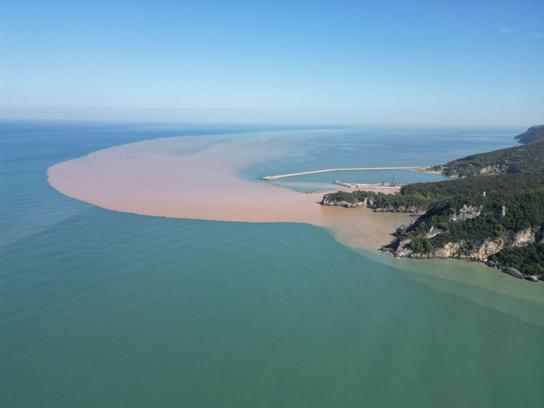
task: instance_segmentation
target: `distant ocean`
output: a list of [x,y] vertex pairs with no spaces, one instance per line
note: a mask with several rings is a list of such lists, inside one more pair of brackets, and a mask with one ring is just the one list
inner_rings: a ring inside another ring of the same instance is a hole
[[[51,165],[104,148],[159,137],[240,133],[261,130],[257,127],[55,122],[4,122],[0,123],[0,399],[2,407],[369,407],[538,407],[542,405],[542,369],[544,365],[544,286],[516,280],[482,265],[458,261],[399,261],[382,254],[354,250],[336,242],[326,230],[303,224],[254,224],[156,218],[108,211],[63,196],[48,185],[45,172]],[[338,128],[332,133],[310,132],[305,140],[284,140],[297,145],[293,154],[243,170],[241,176],[256,181],[264,175],[333,167],[437,164],[472,153],[514,145],[513,136],[523,129],[426,129]],[[290,188],[304,189],[339,178],[351,182],[408,182],[433,180],[438,176],[408,172],[376,172],[315,175],[276,182]]]

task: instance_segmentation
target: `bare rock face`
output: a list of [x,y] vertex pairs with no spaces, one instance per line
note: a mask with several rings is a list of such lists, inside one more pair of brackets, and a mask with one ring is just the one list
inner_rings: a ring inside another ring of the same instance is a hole
[[378,207],[376,201],[373,197],[368,197],[358,204],[360,205],[364,205],[372,209],[376,212],[405,213],[415,215],[422,215],[426,212],[416,206],[404,205],[396,206],[390,205]]
[[[410,247],[411,239],[398,240],[387,247],[388,252],[392,252],[399,257],[418,257],[461,258],[484,262],[491,256],[508,247],[522,247],[540,240],[544,240],[543,227],[539,226],[537,227],[530,227],[503,238],[487,239],[482,243],[475,247],[473,243],[467,242],[463,240],[456,242],[450,241],[438,248],[434,248],[431,253],[416,253]],[[448,233],[436,226],[432,226],[420,237],[429,240],[437,236]],[[481,211],[480,207],[465,207],[463,211],[456,216],[473,218]],[[399,235],[407,229],[407,227],[397,229],[396,235]]]
[[472,250],[467,250],[467,243],[463,240],[456,242],[449,242],[438,248],[433,249],[433,251],[429,253],[418,253],[413,251],[410,247],[411,239],[406,239],[398,242],[395,249],[389,249],[395,256],[400,257],[423,258],[429,258],[433,257],[440,258],[452,258],[467,259],[477,261],[484,261],[490,256],[500,251],[505,245],[505,241],[501,239],[484,241],[482,245]]
[[532,243],[535,242],[535,238],[536,232],[533,228],[528,228],[523,230],[516,233],[513,237],[513,241],[511,245],[517,247],[522,247]]
[[480,169],[480,174],[493,175],[497,175],[506,174],[508,171],[510,166],[507,164],[496,164],[488,166],[487,166]]
[[501,238],[496,240],[487,240],[475,251],[469,255],[469,258],[473,260],[482,261],[486,260],[490,256],[498,252],[505,247],[504,246],[505,242]]
[[468,259],[478,261],[485,261],[490,256],[500,251],[504,246],[504,241],[499,239],[500,240],[486,240],[482,245],[475,249],[470,251],[466,250],[466,241],[454,242],[449,242],[442,247],[434,250],[432,255],[438,257],[457,258]]
[[471,206],[464,204],[463,207],[458,210],[450,216],[450,220],[454,222],[462,222],[480,216],[484,208],[484,205],[476,206]]
[[434,257],[447,258],[462,257],[461,252],[461,248],[465,245],[464,241],[459,242],[450,242],[446,243],[443,247],[435,249],[433,252]]
[[445,233],[446,231],[434,226],[431,226],[431,227],[424,237],[426,239],[430,239],[437,236]]
[[435,249],[432,254],[433,257],[467,259],[477,261],[485,261],[490,256],[498,252],[504,248],[505,240],[499,239],[497,240],[486,240],[480,246],[475,249],[469,250],[467,248],[467,244],[464,240],[457,242],[449,242],[440,248]]
[[413,256],[411,255],[415,253],[414,252],[410,247],[409,249],[408,244],[412,243],[410,239],[406,239],[400,241],[397,248],[393,252],[396,257],[408,257]]

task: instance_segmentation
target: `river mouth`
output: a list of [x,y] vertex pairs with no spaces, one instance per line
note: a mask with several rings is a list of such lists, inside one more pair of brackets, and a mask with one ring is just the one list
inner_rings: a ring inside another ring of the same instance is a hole
[[374,250],[390,241],[392,231],[400,225],[409,221],[409,217],[398,214],[376,214],[364,208],[351,209],[326,207],[319,205],[323,192],[301,192],[262,181],[254,181],[241,178],[240,174],[244,168],[285,155],[288,149],[275,145],[271,148],[270,139],[282,137],[267,133],[249,135],[201,137],[186,137],[158,139],[124,145],[94,152],[86,156],[59,163],[48,169],[48,178],[50,185],[60,192],[70,197],[110,210],[153,216],[239,222],[289,222],[310,224],[328,229],[342,242],[361,249]]

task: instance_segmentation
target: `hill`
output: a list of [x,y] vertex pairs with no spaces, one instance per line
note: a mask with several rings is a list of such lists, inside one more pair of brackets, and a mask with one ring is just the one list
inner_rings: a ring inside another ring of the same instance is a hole
[[494,151],[486,153],[477,154],[449,162],[441,166],[434,167],[447,176],[454,176],[461,177],[481,175],[514,174],[512,173],[538,173],[544,171],[544,140],[528,144]]
[[525,132],[515,137],[520,141],[518,142],[525,144],[532,143],[540,141],[544,141],[544,125],[540,125],[538,126],[534,126],[530,128]]

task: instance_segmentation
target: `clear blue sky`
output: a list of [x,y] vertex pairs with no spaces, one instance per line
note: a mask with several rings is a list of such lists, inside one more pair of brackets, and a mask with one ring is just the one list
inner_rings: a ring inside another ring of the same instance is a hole
[[0,114],[4,117],[59,117],[118,118],[263,122],[322,122],[410,125],[531,125],[544,122],[544,1],[423,1],[245,2],[103,1],[88,2],[2,1],[0,5]]

